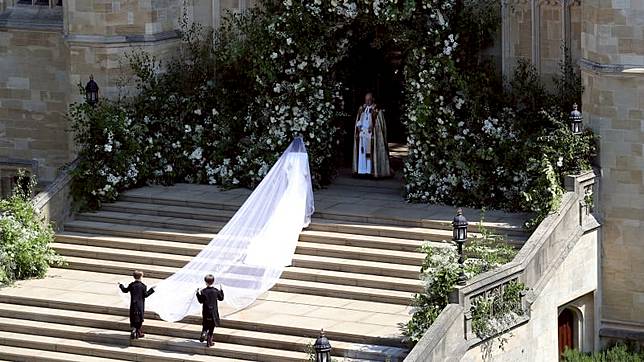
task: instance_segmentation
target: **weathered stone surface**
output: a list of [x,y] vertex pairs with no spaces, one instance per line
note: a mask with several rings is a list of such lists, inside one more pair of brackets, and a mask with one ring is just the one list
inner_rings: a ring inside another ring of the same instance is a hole
[[8,146],[0,148],[0,157],[13,158],[25,160],[37,160],[39,168],[37,174],[41,180],[53,180],[58,168],[70,160],[69,143],[66,131],[69,127],[65,115],[69,101],[66,90],[69,90],[68,65],[68,50],[61,33],[48,31],[15,30],[7,29],[0,32],[1,43],[7,44],[6,51],[0,54],[0,85],[1,93],[0,104],[4,112],[0,112],[0,122]]

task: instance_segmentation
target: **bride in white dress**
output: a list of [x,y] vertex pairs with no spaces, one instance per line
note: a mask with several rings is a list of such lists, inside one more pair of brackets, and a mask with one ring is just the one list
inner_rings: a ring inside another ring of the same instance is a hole
[[298,137],[291,144],[232,218],[203,250],[186,265],[175,273],[155,286],[155,292],[146,300],[147,308],[155,312],[166,321],[177,321],[200,310],[200,305],[195,298],[195,290],[203,284],[203,277],[207,274],[213,274],[217,284],[221,284],[226,291],[225,303],[235,311],[242,309],[250,305],[262,294],[270,289],[279,279],[286,265],[290,265],[301,230],[308,225],[314,210],[313,196],[307,152],[302,138]]

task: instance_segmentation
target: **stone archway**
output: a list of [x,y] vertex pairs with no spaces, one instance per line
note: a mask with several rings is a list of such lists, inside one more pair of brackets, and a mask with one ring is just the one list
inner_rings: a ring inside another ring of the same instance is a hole
[[380,109],[384,110],[387,127],[387,141],[396,144],[404,144],[406,140],[406,129],[402,120],[402,110],[404,102],[404,84],[402,62],[402,52],[387,35],[382,35],[387,32],[380,26],[375,26],[374,29],[356,27],[354,33],[364,33],[354,38],[347,56],[338,64],[336,77],[340,80],[345,88],[343,93],[344,105],[344,112],[348,115],[341,126],[346,132],[343,139],[343,160],[344,166],[349,167],[352,159],[353,141],[353,130],[357,110],[363,105],[365,93],[371,92]]
[[574,307],[570,306],[566,306],[559,312],[558,319],[558,348],[560,356],[566,349],[572,349],[581,350],[581,343],[582,325],[583,319],[581,311]]

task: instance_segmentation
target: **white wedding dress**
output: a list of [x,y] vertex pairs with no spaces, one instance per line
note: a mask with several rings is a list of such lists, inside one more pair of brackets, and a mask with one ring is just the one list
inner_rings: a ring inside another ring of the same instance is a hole
[[[154,294],[147,298],[146,305],[147,309],[155,312],[164,320],[173,322],[200,311],[200,306],[195,297],[196,289],[204,286],[204,276],[212,273],[215,277],[215,285],[221,284],[225,292],[225,303],[237,311],[250,305],[262,294],[272,288],[280,277],[285,267],[291,263],[301,230],[308,225],[315,209],[307,154],[303,140],[298,137],[291,144],[232,218],[203,250],[186,265],[171,276],[156,285]],[[129,296],[123,295],[125,301]]]
[[358,121],[356,126],[359,130],[358,160],[357,170],[358,174],[372,174],[372,162],[369,147],[370,149],[372,135],[370,130],[371,130],[373,121],[371,116],[372,106],[366,106]]

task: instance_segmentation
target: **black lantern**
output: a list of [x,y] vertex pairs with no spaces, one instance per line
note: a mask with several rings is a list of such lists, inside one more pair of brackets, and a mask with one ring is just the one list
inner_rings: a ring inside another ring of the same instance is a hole
[[582,133],[582,123],[583,117],[581,113],[578,109],[578,105],[574,103],[573,107],[573,111],[570,114],[570,120],[572,133],[578,135]]
[[93,106],[97,103],[98,103],[98,94],[99,88],[97,84],[94,80],[94,79],[93,75],[90,75],[90,79],[86,86],[85,85],[86,99],[87,103]]
[[458,246],[459,260],[458,259],[460,269],[458,281],[458,285],[465,285],[466,281],[466,277],[464,271],[464,264],[463,245],[467,240],[467,229],[468,223],[465,217],[463,216],[462,209],[459,208],[457,211],[457,215],[454,217],[452,225],[453,227],[453,241],[457,243]]
[[323,329],[322,329],[319,336],[316,340],[314,346],[315,354],[316,358],[316,362],[331,362],[331,350],[332,348],[327,338]]

